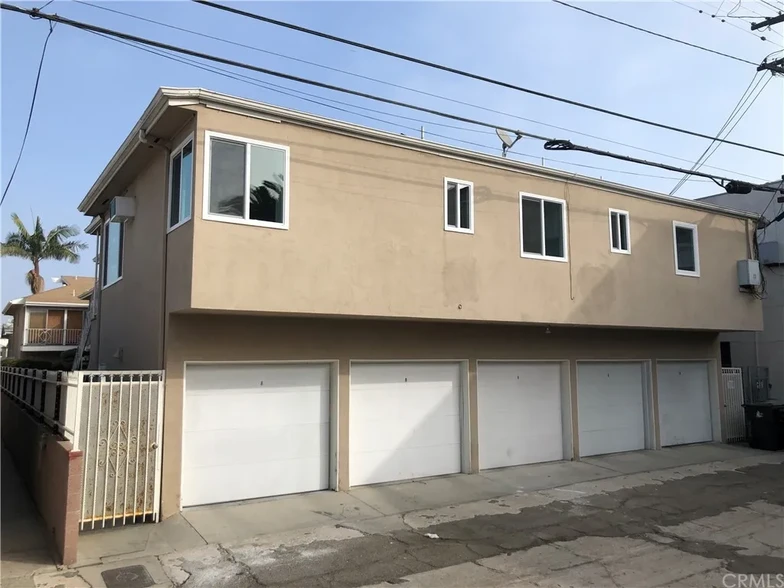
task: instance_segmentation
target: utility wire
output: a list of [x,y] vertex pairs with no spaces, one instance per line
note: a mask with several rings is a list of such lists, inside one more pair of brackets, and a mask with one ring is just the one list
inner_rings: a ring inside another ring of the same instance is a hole
[[[359,116],[416,132],[421,129],[404,125],[351,110],[304,97],[309,96],[352,107],[377,112],[391,116],[409,119],[409,117],[403,117],[390,113],[368,109],[355,105],[262,81],[247,75],[233,73],[221,68],[205,65],[193,60],[177,56],[168,52],[155,50],[136,43],[129,42],[100,33],[92,33],[105,39],[125,45],[142,51],[209,72],[295,98]],[[614,173],[651,178],[671,180],[672,176],[655,175],[577,163],[548,157],[546,161],[561,163],[567,165]],[[428,131],[429,135],[490,150],[495,152],[498,147],[457,138],[452,136],[435,133]],[[515,151],[513,155],[538,160],[543,158],[539,156]],[[699,182],[710,182],[710,180],[693,178],[688,181]],[[461,127],[462,130],[475,130]]]
[[44,41],[35,81],[34,87],[26,125],[18,155],[6,186],[0,199],[0,207],[4,203],[10,187],[12,183],[21,160],[28,136],[34,111],[44,61],[49,41],[56,25],[49,21],[49,31]]
[[[766,79],[765,83],[756,95],[746,107],[745,109],[735,121],[725,134],[725,137],[729,135],[740,122],[748,111],[753,105],[765,89],[765,88],[771,80],[773,76],[772,75]],[[703,164],[716,152],[721,145],[717,143],[714,146],[711,152],[707,154],[703,161]],[[697,168],[702,167],[702,164]]]
[[[71,0],[76,3],[175,30],[270,55],[366,80],[461,105],[482,110],[503,116],[575,134],[672,159],[692,163],[691,159],[684,158],[607,138],[536,120],[437,94],[338,68],[245,44],[221,37],[147,18],[83,0]],[[767,179],[715,166],[705,166],[716,170],[764,181]],[[492,131],[488,131],[458,127],[463,129],[492,134],[496,134]],[[426,124],[440,124],[430,121]],[[375,111],[384,114],[391,114],[381,111]],[[366,108],[359,106],[354,105],[358,108]],[[449,126],[441,123],[440,126]],[[402,117],[401,115],[392,115]]]
[[784,157],[784,153],[727,140],[721,139],[704,134],[614,111],[546,93],[476,74],[377,47],[263,16],[235,8],[215,3],[208,0],[190,0],[196,3],[256,20],[302,32],[329,40],[352,46],[461,76],[567,104],[659,128],[706,139],[714,139],[740,147]]
[[[720,136],[731,123],[740,110],[751,97],[759,85],[765,77],[764,74],[757,80],[759,72],[756,72],[752,78],[748,85],[721,127],[716,134]],[[704,162],[702,158],[710,157],[709,152],[716,142],[712,140],[699,157],[691,168],[691,170],[699,169]],[[690,176],[684,175],[682,179],[674,186],[669,195],[673,195],[684,185],[685,181]],[[745,111],[737,121],[745,115]],[[754,81],[758,82],[753,87]],[[725,137],[731,132],[730,130]],[[756,99],[752,100],[752,104]]]
[[[765,37],[756,34],[747,28],[738,25],[731,21],[721,21],[741,31],[765,42],[778,46],[777,43]],[[689,9],[712,18],[716,16],[705,12],[704,10],[696,8],[686,3],[675,0],[671,0],[675,3]]]
[[725,53],[659,33],[637,26],[579,7],[560,0],[551,0],[552,2],[589,15],[620,25],[647,34],[677,43],[720,56],[756,67],[757,63]]
[[[480,126],[502,130],[522,136],[522,132],[498,125],[385,98],[272,70],[152,40],[54,15],[45,14],[0,2],[0,9],[36,16],[53,22],[60,23],[94,33],[101,33],[114,37],[150,46],[250,70],[323,88],[424,112],[437,116]],[[545,150],[574,150],[681,173],[689,173],[695,176],[709,179],[721,186],[731,185],[734,190],[739,186],[744,189],[751,189],[751,184],[712,174],[687,170],[666,164],[645,160],[581,145],[576,145],[567,140],[556,140],[527,133],[528,136],[545,141]]]

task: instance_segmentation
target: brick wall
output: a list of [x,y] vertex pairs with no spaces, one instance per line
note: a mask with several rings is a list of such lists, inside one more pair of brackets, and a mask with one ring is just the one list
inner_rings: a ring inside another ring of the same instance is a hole
[[2,417],[2,436],[4,445],[12,456],[20,476],[24,481],[44,521],[51,542],[61,563],[68,565],[76,561],[81,495],[82,467],[82,452],[73,450],[71,443],[52,433],[51,429],[36,420],[18,404],[5,394],[0,394],[0,413]]

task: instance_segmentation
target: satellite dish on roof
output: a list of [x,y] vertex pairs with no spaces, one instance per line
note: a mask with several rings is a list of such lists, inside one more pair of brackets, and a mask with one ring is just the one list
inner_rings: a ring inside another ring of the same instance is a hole
[[513,138],[507,131],[500,129],[496,129],[495,131],[502,143],[502,156],[506,157],[507,152],[523,135],[519,132],[516,133],[516,137]]

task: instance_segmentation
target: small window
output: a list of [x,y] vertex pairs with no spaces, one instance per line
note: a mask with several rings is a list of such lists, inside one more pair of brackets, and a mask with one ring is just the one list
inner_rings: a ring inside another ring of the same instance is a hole
[[169,229],[174,228],[190,219],[191,215],[193,167],[193,143],[192,138],[188,138],[184,144],[174,151],[171,157],[170,172],[169,207]]
[[445,210],[445,230],[468,233],[473,233],[473,183],[445,178],[444,186]]
[[673,221],[673,228],[674,248],[675,256],[676,274],[686,276],[699,277],[700,273],[697,225]]
[[124,241],[124,222],[106,222],[104,226],[103,259],[103,283],[104,287],[108,286],[116,282],[122,278]]
[[288,228],[288,175],[289,151],[287,147],[265,143],[259,141],[206,132],[208,170],[207,191],[205,197],[205,218],[276,228]]
[[561,261],[566,261],[566,212],[565,201],[522,193],[520,194],[521,256]]
[[614,253],[622,253],[629,254],[631,250],[630,243],[629,216],[628,212],[619,210],[610,209],[609,214],[611,251]]

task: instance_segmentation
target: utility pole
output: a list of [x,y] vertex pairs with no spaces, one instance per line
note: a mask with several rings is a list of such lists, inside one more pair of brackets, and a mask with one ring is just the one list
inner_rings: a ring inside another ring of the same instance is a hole
[[751,24],[751,30],[754,31],[784,22],[784,13],[779,13],[779,15],[774,17],[768,18],[760,22]]
[[775,75],[776,73],[784,75],[784,58],[780,58],[771,62],[763,62],[758,66],[757,71],[769,70]]

